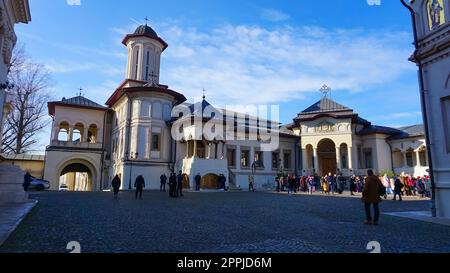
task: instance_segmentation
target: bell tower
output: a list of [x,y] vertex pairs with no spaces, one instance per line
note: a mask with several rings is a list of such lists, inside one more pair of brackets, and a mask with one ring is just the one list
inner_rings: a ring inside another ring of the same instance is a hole
[[126,73],[126,78],[133,80],[144,81],[153,84],[159,84],[160,68],[160,61],[162,52],[168,47],[167,43],[157,35],[157,34],[147,23],[138,27],[133,34],[128,34],[122,42],[128,48],[128,57]]

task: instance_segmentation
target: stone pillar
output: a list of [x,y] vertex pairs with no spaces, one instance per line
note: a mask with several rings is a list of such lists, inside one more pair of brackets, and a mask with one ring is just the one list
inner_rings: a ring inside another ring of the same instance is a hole
[[347,151],[348,156],[347,154],[348,160],[348,167],[349,169],[354,171],[353,169],[352,154],[352,147],[350,146],[348,146],[348,153]]
[[69,127],[68,131],[69,129],[68,136],[68,142],[72,142],[73,140],[73,130],[74,130],[73,128],[69,126]]
[[407,165],[407,161],[406,152],[401,153],[403,154],[403,159],[404,163],[403,161],[403,167],[405,168],[409,167]]
[[415,151],[416,157],[416,166],[419,167],[421,166],[420,161],[420,153],[418,150],[416,153]]
[[284,168],[284,151],[281,147],[279,150],[279,168],[280,166],[283,170]]
[[59,126],[55,126],[53,129],[53,132],[52,141],[56,141],[58,140],[59,130]]
[[305,171],[307,172],[308,170],[308,162],[307,149],[302,149],[302,172]]
[[314,168],[317,174],[318,172],[319,174],[319,163],[318,152],[317,148],[315,148],[313,149],[314,161]]
[[205,147],[205,157],[206,159],[210,159],[211,157],[211,151],[212,145],[209,141]]
[[197,140],[192,141],[194,142],[194,146],[193,144],[194,148],[193,153],[193,157],[196,157],[197,155]]
[[341,160],[340,147],[336,147],[336,160],[337,166],[336,164],[338,170],[342,171]]
[[250,146],[249,164],[249,167],[251,167],[251,166],[255,161],[255,153],[254,146]]
[[222,145],[221,159],[226,159],[227,157],[227,152],[225,142],[222,142],[222,143],[221,147]]
[[241,148],[238,144],[236,147],[236,169],[239,170],[241,169]]
[[81,143],[82,142],[88,142],[88,134],[89,128],[83,128],[83,134]]

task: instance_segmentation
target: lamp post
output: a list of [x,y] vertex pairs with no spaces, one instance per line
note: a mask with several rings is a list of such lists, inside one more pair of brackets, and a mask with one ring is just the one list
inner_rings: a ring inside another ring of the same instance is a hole
[[138,152],[134,153],[134,158],[132,154],[131,157],[127,151],[125,154],[125,155],[128,161],[130,161],[130,170],[129,181],[129,185],[128,189],[131,190],[132,188],[131,184],[132,182],[131,183],[132,172],[133,160],[137,159],[138,155]]

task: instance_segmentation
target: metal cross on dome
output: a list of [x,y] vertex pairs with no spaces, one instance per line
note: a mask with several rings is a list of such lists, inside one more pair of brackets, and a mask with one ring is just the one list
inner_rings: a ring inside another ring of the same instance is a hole
[[147,22],[145,24],[147,27],[148,23],[149,20],[147,16],[143,19]]
[[79,91],[77,95],[79,96],[83,96],[84,94],[81,92],[85,90],[81,87],[80,86]]
[[323,97],[323,98],[327,98],[330,94],[331,92],[331,88],[325,84],[326,85],[323,85],[319,91],[322,93]]

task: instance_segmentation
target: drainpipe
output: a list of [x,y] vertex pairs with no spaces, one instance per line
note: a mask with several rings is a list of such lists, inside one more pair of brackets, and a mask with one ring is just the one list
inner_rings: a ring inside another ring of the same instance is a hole
[[391,169],[394,174],[395,174],[394,164],[393,153],[392,145],[389,141],[388,139],[387,142],[389,146],[390,150],[391,164]]
[[425,98],[424,72],[422,62],[417,58],[419,45],[415,14],[414,10],[409,5],[405,3],[405,0],[400,0],[401,2],[410,12],[413,24],[414,43],[415,47],[414,58],[418,67],[419,73],[420,94],[425,133],[425,137],[426,141],[428,158],[429,158],[429,174],[431,185],[431,192],[432,196],[431,203],[431,207],[432,217],[436,217],[436,204],[435,187],[434,174],[432,160],[432,155],[431,150],[432,144],[430,138],[430,134],[428,120],[428,116]]
[[102,151],[101,160],[100,179],[100,191],[104,190],[103,189],[103,172],[105,157],[104,159],[105,149],[105,144],[106,126],[106,118],[108,113],[110,109],[109,108],[105,111],[104,116],[103,128],[102,145]]

